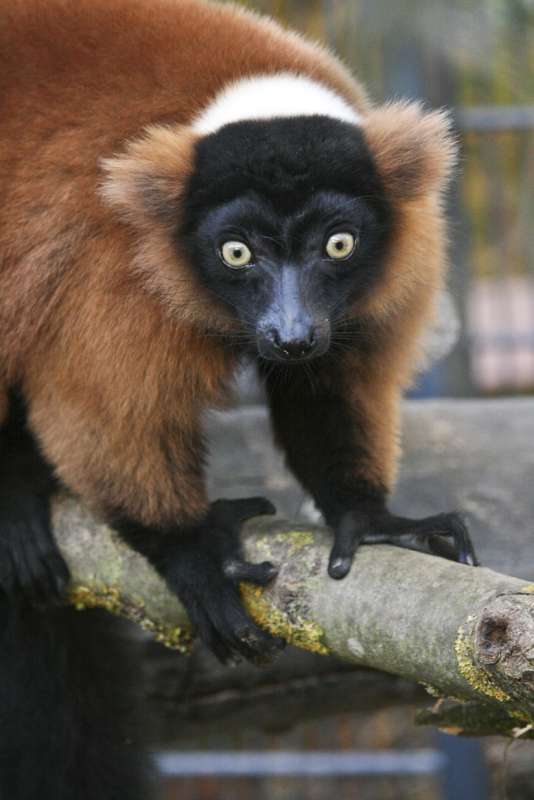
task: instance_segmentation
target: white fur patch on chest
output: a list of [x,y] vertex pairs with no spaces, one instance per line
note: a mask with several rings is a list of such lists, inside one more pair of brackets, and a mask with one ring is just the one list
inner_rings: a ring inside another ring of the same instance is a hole
[[208,135],[214,133],[227,124],[248,120],[262,120],[275,118],[322,115],[354,124],[361,122],[361,116],[340,96],[330,88],[307,77],[289,73],[280,73],[273,75],[260,75],[240,80],[227,86],[201,113],[192,123],[193,130],[202,135]]

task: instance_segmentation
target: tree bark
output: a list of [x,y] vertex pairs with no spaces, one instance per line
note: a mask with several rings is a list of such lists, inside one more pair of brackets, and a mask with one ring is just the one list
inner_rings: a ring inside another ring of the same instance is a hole
[[[330,654],[357,665],[379,669],[429,687],[432,693],[470,703],[487,721],[490,709],[500,719],[498,732],[528,729],[534,718],[534,584],[481,568],[474,569],[426,555],[387,546],[361,547],[349,577],[340,583],[328,578],[326,567],[332,537],[324,528],[260,519],[249,522],[243,533],[244,552],[251,561],[271,560],[281,566],[277,581],[265,591],[244,584],[243,595],[249,611],[259,623],[296,646],[318,654]],[[60,497],[54,509],[55,534],[72,572],[71,601],[78,607],[101,606],[135,621],[167,645],[186,652],[191,640],[184,610],[141,556],[129,550],[110,529],[99,523],[71,497]],[[437,713],[432,721],[469,733],[468,715],[452,726]]]

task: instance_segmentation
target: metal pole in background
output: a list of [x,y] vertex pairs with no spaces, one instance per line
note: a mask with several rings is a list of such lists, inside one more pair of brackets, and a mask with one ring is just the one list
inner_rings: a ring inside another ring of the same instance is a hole
[[490,796],[490,787],[487,766],[482,746],[479,740],[440,733],[437,733],[437,744],[445,757],[444,762],[445,766],[440,773],[440,778],[443,800],[487,800]]

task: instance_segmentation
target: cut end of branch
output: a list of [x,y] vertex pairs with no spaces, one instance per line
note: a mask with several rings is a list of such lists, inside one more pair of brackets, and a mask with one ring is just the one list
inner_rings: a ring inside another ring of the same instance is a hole
[[492,678],[485,669],[477,664],[473,632],[473,627],[476,621],[476,616],[469,616],[465,626],[460,626],[457,638],[454,645],[459,671],[477,693],[485,695],[498,702],[505,702],[510,700],[509,695],[493,682]]

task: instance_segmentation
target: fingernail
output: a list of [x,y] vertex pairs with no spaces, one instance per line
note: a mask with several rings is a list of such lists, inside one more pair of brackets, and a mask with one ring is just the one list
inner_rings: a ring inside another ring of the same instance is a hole
[[460,563],[462,563],[469,566],[475,566],[475,562],[473,558],[470,554],[466,552],[462,552],[460,555]]
[[237,560],[233,559],[228,559],[223,565],[223,572],[226,577],[230,579],[235,577],[238,572],[240,565]]
[[339,579],[345,577],[348,572],[350,568],[351,564],[350,560],[346,559],[335,559],[329,566],[329,573],[332,578]]

